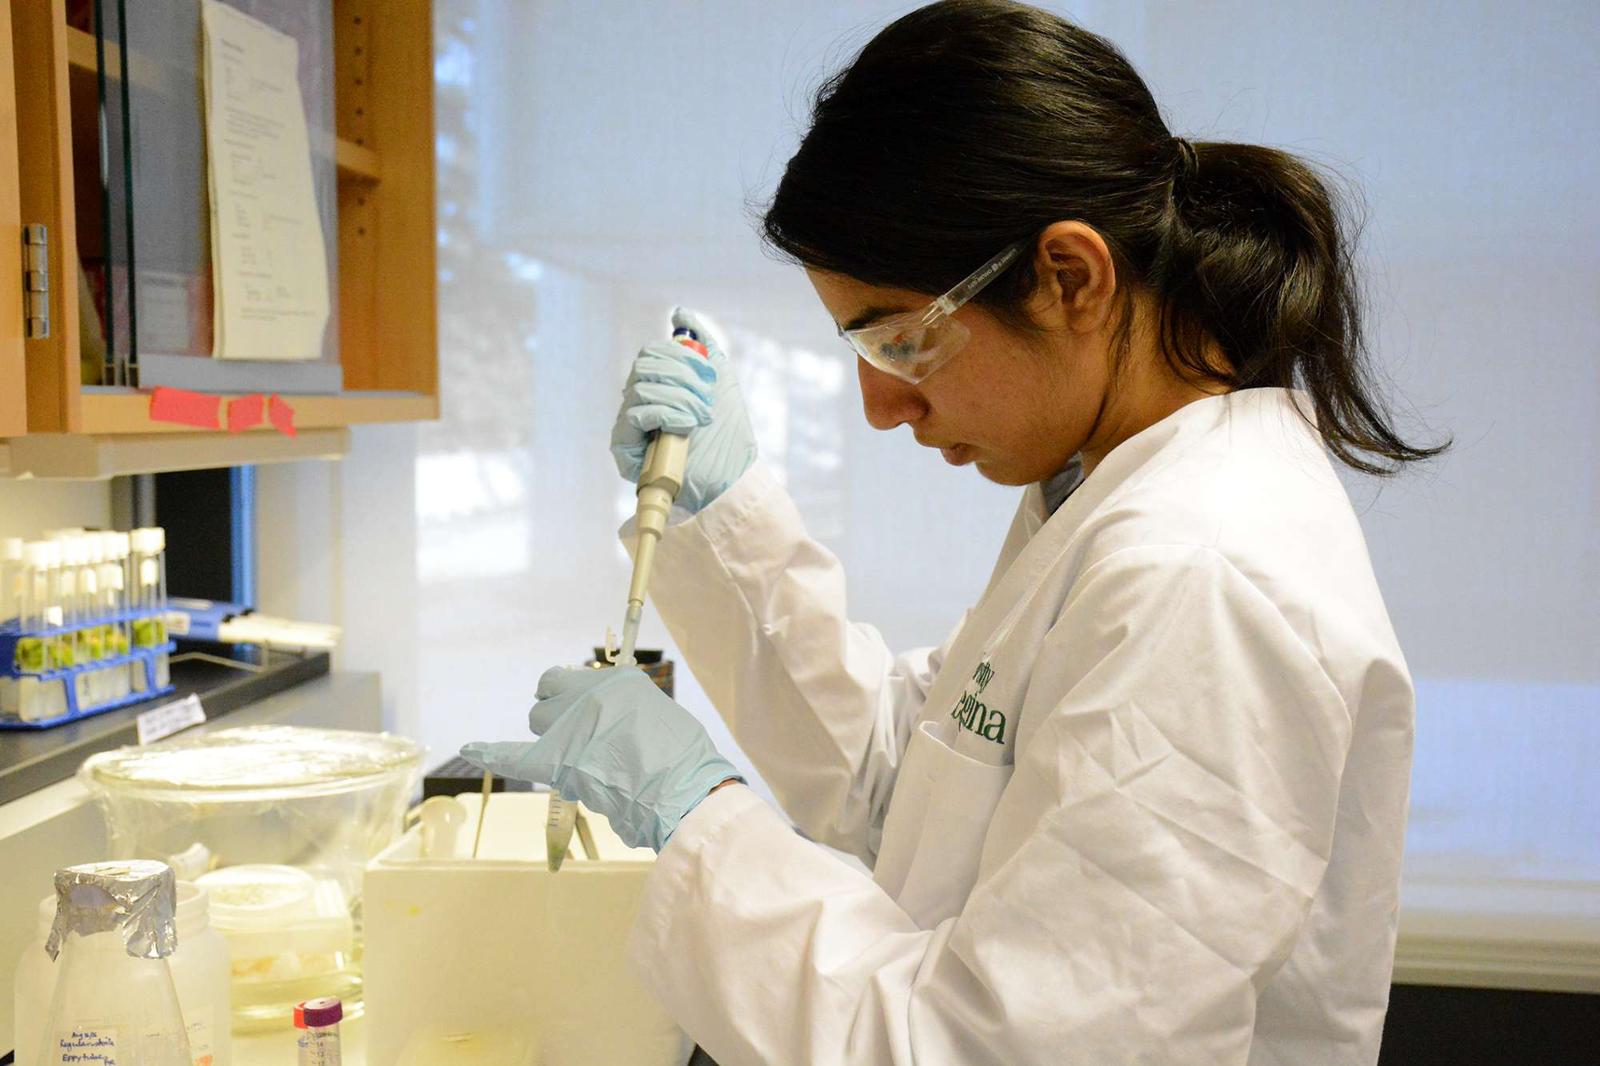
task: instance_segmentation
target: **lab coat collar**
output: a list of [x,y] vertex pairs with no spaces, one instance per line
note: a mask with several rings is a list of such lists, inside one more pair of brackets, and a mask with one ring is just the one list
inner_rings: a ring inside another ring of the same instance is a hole
[[1059,487],[1058,480],[1081,461],[1076,456],[1065,470],[1044,482],[1031,485],[1025,490],[1022,510],[1033,534],[1052,523],[1074,528],[1131,476],[1181,437],[1202,433],[1233,417],[1258,417],[1263,413],[1304,415],[1315,424],[1315,417],[1309,397],[1302,391],[1279,388],[1248,388],[1195,400],[1120,443],[1052,512],[1046,487]]
[[1084,478],[1081,457],[1074,455],[1063,469],[1038,484],[1045,509],[1052,515],[1077,488]]
[[[1112,497],[1141,474],[1150,472],[1235,419],[1299,418],[1295,405],[1309,412],[1309,400],[1302,394],[1279,388],[1258,388],[1206,397],[1188,404],[1117,445],[1051,514],[1041,483],[1028,486],[982,598],[964,622],[962,640],[992,640],[1022,599],[1044,584],[1044,574],[1061,563],[1078,530]],[[952,660],[964,651],[961,644],[951,650]]]

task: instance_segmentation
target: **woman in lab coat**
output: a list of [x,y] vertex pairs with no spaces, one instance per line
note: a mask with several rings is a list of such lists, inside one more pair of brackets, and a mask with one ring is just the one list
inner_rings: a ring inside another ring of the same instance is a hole
[[[614,450],[632,478],[650,431],[691,433],[683,519],[660,542],[652,595],[695,675],[780,800],[783,816],[742,785],[696,724],[634,671],[549,672],[531,717],[538,745],[468,745],[468,754],[498,771],[553,782],[659,852],[634,933],[633,956],[643,982],[720,1064],[1371,1064],[1376,1058],[1389,989],[1412,738],[1413,689],[1334,461],[1375,473],[1433,454],[1402,440],[1367,387],[1349,239],[1323,181],[1303,162],[1271,148],[1173,138],[1143,82],[1111,44],[1040,10],[992,0],[925,7],[891,24],[825,87],[764,220],[768,242],[800,263],[857,356],[866,419],[880,430],[904,425],[952,464],[1025,489],[987,589],[942,647],[895,655],[872,628],[847,620],[844,576],[756,454],[731,368],[711,337],[710,361],[664,340],[641,351],[627,387]],[[871,874],[840,861],[804,837],[859,855]],[[684,311],[673,325],[706,332]]]

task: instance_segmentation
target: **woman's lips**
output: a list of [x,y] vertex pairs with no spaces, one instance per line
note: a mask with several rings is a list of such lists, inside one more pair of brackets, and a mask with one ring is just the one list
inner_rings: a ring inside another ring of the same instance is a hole
[[940,448],[941,455],[947,463],[956,466],[964,465],[972,460],[972,449],[968,446],[961,443]]

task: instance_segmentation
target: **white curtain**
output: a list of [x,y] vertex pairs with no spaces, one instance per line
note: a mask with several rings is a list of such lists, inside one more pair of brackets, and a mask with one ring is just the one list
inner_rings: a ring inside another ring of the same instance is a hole
[[[472,738],[517,735],[539,671],[583,656],[620,618],[626,571],[613,532],[628,503],[605,450],[617,390],[632,350],[660,333],[674,301],[710,311],[725,327],[760,418],[762,451],[782,469],[814,528],[847,562],[855,611],[901,645],[937,642],[981,588],[1016,497],[862,422],[850,364],[799,271],[763,257],[745,207],[768,194],[804,123],[811,88],[886,21],[912,5],[811,0],[790,4],[438,0],[438,35],[444,422],[422,430],[416,471],[423,733],[436,752]],[[1120,44],[1148,80],[1178,134],[1273,144],[1330,165],[1364,189],[1370,220],[1362,250],[1372,293],[1374,354],[1399,397],[1402,426],[1420,439],[1453,433],[1457,445],[1441,462],[1385,485],[1350,479],[1382,585],[1419,686],[1419,723],[1408,875],[1600,879],[1600,541],[1597,440],[1600,423],[1600,234],[1594,113],[1600,20],[1592,2],[1430,4],[1089,1],[1054,7]],[[683,701],[713,719],[686,678]]]

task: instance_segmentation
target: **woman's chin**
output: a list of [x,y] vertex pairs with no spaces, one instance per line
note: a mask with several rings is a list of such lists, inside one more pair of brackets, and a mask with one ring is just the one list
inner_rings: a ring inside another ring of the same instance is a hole
[[970,463],[984,478],[997,484],[1009,486],[1022,486],[1031,483],[1032,479],[1012,465],[1000,460],[987,457],[977,457]]

